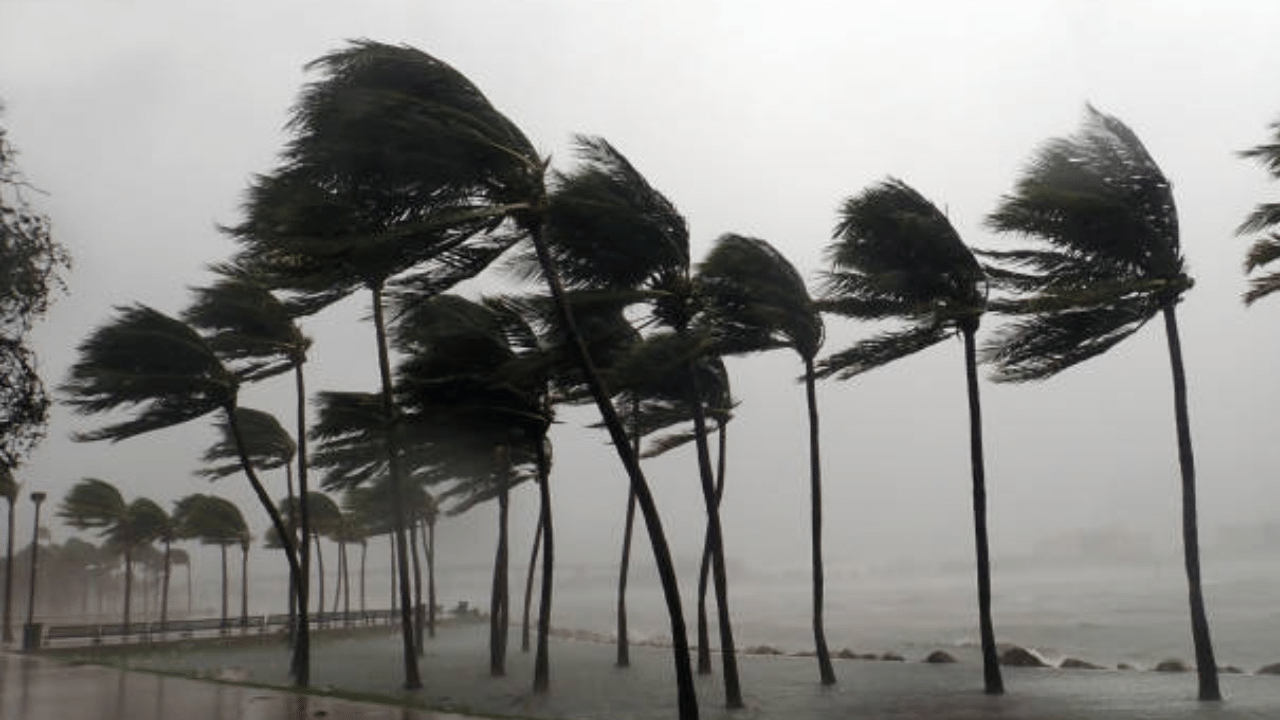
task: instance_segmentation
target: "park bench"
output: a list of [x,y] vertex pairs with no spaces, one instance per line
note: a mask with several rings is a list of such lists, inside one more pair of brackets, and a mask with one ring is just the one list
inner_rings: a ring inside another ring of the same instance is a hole
[[77,624],[75,625],[57,625],[48,627],[44,633],[43,643],[47,645],[56,640],[81,640],[88,639],[94,644],[101,644],[100,626],[96,624]]

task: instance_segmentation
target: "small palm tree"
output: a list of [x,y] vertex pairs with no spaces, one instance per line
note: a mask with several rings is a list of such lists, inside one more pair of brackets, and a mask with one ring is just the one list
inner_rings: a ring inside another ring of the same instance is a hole
[[95,330],[78,348],[79,356],[61,389],[71,407],[81,414],[94,414],[121,408],[136,410],[132,418],[91,431],[75,434],[79,441],[121,440],[179,424],[221,410],[238,441],[241,466],[254,492],[278,533],[285,538],[287,559],[292,577],[301,578],[297,556],[278,510],[259,479],[245,451],[245,442],[236,413],[239,378],[221,362],[211,346],[188,324],[141,304],[117,309],[118,317]]
[[900,320],[906,328],[887,331],[833,354],[821,363],[821,374],[846,379],[932,346],[958,332],[963,339],[969,406],[971,476],[977,564],[980,633],[986,693],[1003,693],[991,614],[990,568],[987,537],[985,480],[975,338],[985,306],[986,280],[981,266],[942,212],[910,186],[896,179],[890,179],[846,200],[840,210],[834,243],[826,249],[831,269],[827,272],[823,309],[858,320]]
[[[228,592],[227,547],[240,546],[247,563],[248,541],[248,527],[238,507],[230,501],[217,496],[201,494],[191,494],[177,501],[173,515],[180,537],[200,540],[202,544],[218,546],[221,554],[222,586],[221,618],[224,629],[228,622]],[[245,571],[242,564],[242,620],[247,616],[247,585],[244,581]]]
[[1171,364],[1182,493],[1184,561],[1187,578],[1200,700],[1218,700],[1221,694],[1201,587],[1195,487],[1195,469],[1188,415],[1186,382],[1175,306],[1192,284],[1181,253],[1177,213],[1170,183],[1133,131],[1119,120],[1089,107],[1082,130],[1074,136],[1052,140],[1040,148],[1010,194],[1005,196],[987,220],[990,228],[1038,241],[1037,247],[987,255],[1004,269],[989,273],[1015,296],[992,307],[1013,316],[1015,320],[1001,330],[988,349],[998,381],[1018,382],[1044,379],[1106,351],[1134,333],[1156,314],[1163,316]]
[[[1280,202],[1259,203],[1237,230],[1238,235],[1268,232],[1267,236],[1256,240],[1246,256],[1245,273],[1251,273],[1274,263],[1280,256]],[[1271,124],[1274,135],[1270,142],[1262,144],[1241,153],[1242,157],[1254,160],[1264,167],[1273,178],[1280,180],[1280,121]],[[1280,290],[1280,272],[1275,271],[1253,279],[1244,297],[1246,304],[1251,304],[1255,301]]]
[[810,452],[811,554],[813,597],[812,621],[816,655],[822,684],[833,684],[836,680],[826,641],[823,617],[824,585],[821,536],[822,528],[821,474],[818,417],[815,383],[815,359],[823,341],[824,330],[821,317],[800,275],[785,257],[764,240],[729,234],[718,239],[710,254],[701,263],[697,276],[710,324],[723,353],[755,352],[780,347],[792,348],[800,357],[805,367],[804,378],[808,408]]

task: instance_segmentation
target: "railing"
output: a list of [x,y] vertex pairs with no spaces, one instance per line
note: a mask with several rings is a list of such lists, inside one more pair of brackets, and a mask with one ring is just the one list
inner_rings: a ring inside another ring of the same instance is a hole
[[[67,645],[84,644],[98,645],[108,640],[124,643],[186,638],[215,633],[220,636],[253,632],[260,634],[269,631],[286,631],[290,623],[290,615],[282,613],[240,617],[170,620],[165,623],[153,622],[132,623],[126,627],[122,624],[78,624],[54,625],[43,628],[40,645],[51,646],[56,642]],[[389,609],[346,612],[341,611],[309,614],[309,625],[316,629],[334,629],[398,625],[400,613]]]

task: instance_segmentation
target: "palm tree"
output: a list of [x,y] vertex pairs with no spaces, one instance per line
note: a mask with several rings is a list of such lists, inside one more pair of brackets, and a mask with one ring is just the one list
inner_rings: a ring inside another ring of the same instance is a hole
[[[76,413],[89,414],[124,408],[135,410],[135,417],[92,431],[75,434],[79,441],[120,440],[179,424],[221,410],[238,442],[241,465],[254,492],[278,533],[285,539],[286,556],[292,577],[302,578],[296,554],[278,510],[259,479],[244,449],[244,436],[235,413],[239,380],[219,359],[210,345],[189,325],[141,304],[117,309],[119,317],[95,330],[78,348],[79,356],[61,390]],[[295,675],[295,683],[306,679]]]
[[12,586],[14,547],[15,519],[15,504],[17,500],[19,489],[19,485],[14,478],[11,470],[6,466],[0,464],[0,494],[7,502],[7,536],[5,562],[3,632],[3,642],[8,643],[13,641],[12,622]]
[[[211,334],[210,343],[217,353],[231,362],[241,377],[247,381],[265,379],[292,370],[294,377],[297,442],[292,441],[273,417],[255,415],[256,411],[241,414],[242,421],[255,424],[245,433],[252,443],[264,442],[267,446],[247,448],[253,460],[283,457],[289,498],[294,496],[290,461],[296,456],[298,472],[299,494],[309,493],[306,439],[306,399],[304,366],[311,340],[302,333],[289,309],[262,285],[228,267],[217,268],[223,277],[210,287],[196,289],[194,302],[183,315],[189,322]],[[298,548],[301,579],[295,577],[290,585],[290,616],[297,607],[298,618],[290,618],[290,637],[294,643],[292,671],[298,686],[309,685],[309,644],[308,597],[298,595],[309,589],[310,556],[309,545],[303,542]],[[230,432],[223,432],[226,441],[206,455],[206,461],[235,458],[235,444]],[[311,530],[307,508],[303,505],[298,519],[302,536],[306,538]],[[261,467],[276,467],[271,462]]]
[[170,551],[170,561],[171,565],[178,565],[185,566],[186,570],[186,587],[187,610],[188,615],[192,612],[193,606],[193,600],[190,556],[186,551],[180,548],[175,548]]
[[987,535],[985,477],[976,366],[975,334],[985,307],[986,280],[982,268],[941,211],[907,184],[891,178],[847,199],[840,209],[834,242],[827,248],[829,267],[822,309],[847,317],[864,320],[901,320],[907,327],[886,331],[831,355],[821,363],[821,375],[847,379],[935,345],[955,333],[962,335],[969,404],[972,492],[977,561],[980,636],[983,656],[985,691],[989,694],[1003,693],[990,606],[990,570]]
[[1191,284],[1180,249],[1177,213],[1170,183],[1132,130],[1115,118],[1089,107],[1080,133],[1042,145],[1010,193],[987,219],[990,228],[1038,241],[1031,249],[988,254],[1005,268],[991,276],[1015,294],[1013,299],[993,307],[1016,318],[998,333],[988,351],[998,381],[1017,382],[1043,379],[1102,353],[1128,337],[1158,313],[1164,320],[1171,366],[1182,491],[1184,560],[1187,577],[1200,700],[1219,700],[1221,696],[1200,581],[1194,462],[1187,406],[1186,383],[1175,307]]
[[[1280,202],[1259,203],[1237,230],[1237,234],[1252,234],[1270,231],[1268,236],[1255,241],[1246,256],[1245,269],[1246,274],[1272,264],[1280,257]],[[1264,167],[1274,179],[1280,179],[1280,120],[1270,124],[1275,135],[1270,142],[1262,144],[1241,153],[1242,157],[1254,160]],[[1251,304],[1255,301],[1280,290],[1280,272],[1272,272],[1263,276],[1254,278],[1244,297],[1246,304]]]
[[[228,627],[228,577],[226,551],[229,546],[239,545],[247,562],[248,542],[248,527],[238,507],[232,502],[217,496],[201,494],[191,494],[177,501],[173,515],[181,537],[199,540],[202,544],[218,546],[221,552],[222,586],[221,618],[223,627]],[[242,619],[247,617],[247,587],[243,577],[245,572],[242,564]]]
[[131,597],[134,553],[139,548],[163,536],[170,528],[169,518],[160,507],[150,500],[141,497],[128,504],[117,488],[108,482],[94,478],[85,478],[74,485],[68,492],[58,510],[58,515],[76,529],[97,529],[106,538],[108,546],[122,553],[124,560],[124,592],[123,625],[127,634],[130,623]]

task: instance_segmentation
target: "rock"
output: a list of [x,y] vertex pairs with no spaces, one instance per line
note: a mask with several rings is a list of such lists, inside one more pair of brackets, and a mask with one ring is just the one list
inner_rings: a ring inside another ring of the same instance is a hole
[[924,661],[925,663],[936,664],[956,663],[956,659],[948,653],[942,650],[935,650],[926,657]]
[[834,658],[850,660],[853,659],[858,659],[858,655],[848,648],[843,648],[834,654]]
[[816,655],[815,651],[796,651],[789,654],[792,657],[815,657]]
[[890,651],[884,653],[880,656],[880,660],[884,661],[899,662],[903,662],[904,660],[903,656],[895,652]]
[[1265,666],[1257,670],[1255,674],[1262,675],[1280,675],[1280,663],[1274,663]]
[[1041,668],[1049,666],[1042,659],[1027,649],[1016,646],[1013,646],[1003,652],[999,657],[999,664],[1012,667],[1036,667]]
[[782,651],[775,647],[766,645],[759,645],[746,648],[742,653],[749,655],[781,655]]
[[1231,665],[1226,665],[1228,666],[1219,667],[1219,672],[1225,674],[1242,674],[1243,670],[1237,666]]
[[1186,672],[1191,669],[1184,661],[1175,658],[1171,658],[1160,661],[1153,669],[1158,672]]
[[867,660],[878,660],[879,656],[874,653],[864,653],[862,654],[856,654],[856,659]]
[[1136,667],[1129,663],[1122,662],[1117,665],[1117,670],[1127,671],[1131,671],[1136,670]]
[[1074,658],[1066,658],[1060,663],[1059,667],[1063,669],[1074,669],[1097,670],[1103,669],[1101,666],[1078,659]]

